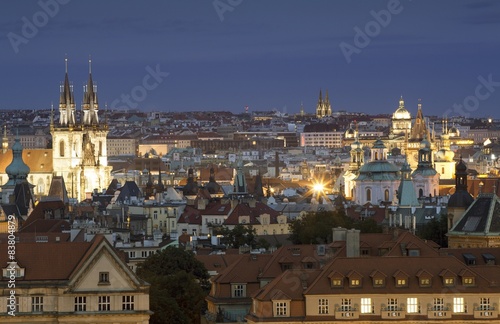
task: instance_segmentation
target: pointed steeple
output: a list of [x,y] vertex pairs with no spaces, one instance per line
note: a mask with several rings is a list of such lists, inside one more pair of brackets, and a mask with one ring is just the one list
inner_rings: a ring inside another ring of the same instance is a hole
[[324,104],[323,98],[322,96],[322,92],[320,88],[318,101],[317,105],[316,110],[316,117],[318,118],[322,118],[324,114],[323,112]]
[[256,200],[261,200],[264,196],[262,180],[260,173],[258,173],[255,180],[254,191],[254,196],[258,199]]
[[411,133],[410,140],[415,141],[422,141],[426,134],[428,139],[429,137],[429,133],[425,121],[422,110],[422,106],[421,99],[419,99],[418,103],[418,107],[417,114],[415,120],[415,122],[412,128]]
[[248,194],[246,181],[243,170],[243,163],[241,157],[240,157],[238,161],[237,173],[234,180],[233,191],[234,194]]
[[328,90],[326,90],[325,99],[324,105],[323,116],[331,116],[332,113],[331,106],[329,99]]
[[59,106],[60,118],[60,126],[73,126],[75,123],[75,105],[74,101],[73,88],[69,81],[68,72],[68,60],[69,59],[65,58],[65,76],[64,83],[61,87],[60,92],[60,102]]
[[84,116],[83,117],[83,124],[87,126],[94,125],[98,125],[99,121],[98,120],[98,104],[97,93],[93,82],[92,75],[92,61],[89,55],[89,76],[87,84],[84,88],[83,111]]

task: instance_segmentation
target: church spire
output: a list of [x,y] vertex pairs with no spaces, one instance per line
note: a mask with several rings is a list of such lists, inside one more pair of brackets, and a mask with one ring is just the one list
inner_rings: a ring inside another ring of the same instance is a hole
[[64,82],[60,90],[60,102],[59,106],[60,116],[60,126],[73,126],[75,123],[75,107],[73,91],[73,86],[70,84],[68,74],[68,60],[69,59],[65,58],[65,77]]
[[96,125],[99,123],[98,118],[98,104],[96,88],[95,88],[92,77],[92,61],[89,55],[89,77],[87,85],[84,87],[83,112],[84,116],[83,117],[83,124],[87,126]]

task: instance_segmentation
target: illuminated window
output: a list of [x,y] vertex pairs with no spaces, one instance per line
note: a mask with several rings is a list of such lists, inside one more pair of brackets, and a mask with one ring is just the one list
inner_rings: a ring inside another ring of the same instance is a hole
[[407,284],[407,280],[404,278],[400,278],[399,280],[398,278],[396,283],[397,287],[405,287]]
[[423,287],[427,287],[431,285],[431,282],[429,278],[421,278],[420,281],[420,286]]
[[321,314],[328,314],[329,312],[329,303],[328,299],[319,299],[318,304],[318,313]]
[[465,313],[466,311],[465,303],[464,302],[464,298],[460,297],[454,297],[453,300],[453,312],[456,313]]
[[383,278],[378,278],[374,279],[374,286],[379,287],[380,287],[384,286],[385,282]]
[[350,284],[351,282],[351,287],[356,287],[360,286],[360,280],[358,279],[351,279]]
[[374,307],[373,307],[371,298],[361,298],[361,313],[364,314],[372,314],[374,311]]
[[463,281],[463,285],[466,286],[473,286],[475,282],[473,277],[466,277],[462,279]]
[[418,299],[416,298],[407,298],[407,313],[420,313],[420,307],[418,303]]
[[332,279],[332,286],[339,287],[343,285],[342,280],[343,279]]
[[444,285],[447,286],[453,286],[454,284],[454,278],[450,277],[448,277],[444,279]]

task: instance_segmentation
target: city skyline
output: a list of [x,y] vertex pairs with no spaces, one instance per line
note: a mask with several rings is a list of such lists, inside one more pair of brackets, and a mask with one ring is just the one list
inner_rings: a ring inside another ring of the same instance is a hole
[[406,0],[339,2],[276,1],[272,2],[236,0],[165,2],[152,1],[146,6],[139,2],[91,1],[83,3],[64,0],[41,0],[18,3],[12,2],[0,13],[2,37],[0,43],[2,73],[0,85],[5,92],[0,104],[1,109],[46,109],[58,103],[58,87],[64,77],[64,59],[68,58],[68,71],[75,88],[75,101],[79,110],[83,94],[82,88],[88,77],[88,59],[91,54],[93,78],[97,84],[101,110],[107,102],[109,108],[173,111],[227,110],[236,113],[244,112],[247,105],[250,111],[275,109],[282,112],[298,113],[302,102],[307,113],[315,113],[319,90],[328,91],[333,111],[343,110],[376,114],[390,114],[397,108],[399,97],[403,95],[407,109],[415,116],[418,99],[422,98],[424,115],[455,115],[500,118],[498,111],[500,71],[494,55],[500,48],[495,32],[500,21],[500,3],[492,1],[417,1]]

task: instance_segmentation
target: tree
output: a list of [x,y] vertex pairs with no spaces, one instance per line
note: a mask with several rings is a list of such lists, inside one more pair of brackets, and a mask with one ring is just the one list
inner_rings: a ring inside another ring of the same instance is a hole
[[144,280],[151,284],[150,291],[150,303],[151,309],[154,313],[150,319],[150,323],[170,323],[174,324],[193,323],[199,323],[200,319],[200,315],[205,305],[205,298],[210,288],[209,277],[207,270],[201,262],[197,260],[192,252],[177,248],[171,247],[167,247],[166,249],[147,258],[144,263],[140,264],[137,269],[137,275]]
[[291,233],[289,239],[295,244],[317,244],[330,243],[332,240],[332,229],[336,227],[351,228],[359,229],[363,233],[378,233],[382,232],[382,227],[376,223],[375,219],[364,219],[356,221],[348,217],[343,209],[332,211],[327,211],[311,212],[300,218],[295,219],[290,223],[289,228]]
[[295,244],[317,244],[328,243],[332,241],[332,229],[335,227],[351,228],[353,221],[347,216],[343,210],[337,210],[333,211],[327,211],[311,212],[300,218],[295,219],[288,225],[291,233],[289,239]]
[[235,248],[238,248],[245,245],[250,246],[254,249],[257,245],[256,236],[256,231],[251,225],[247,225],[237,224],[232,230],[227,227],[223,227],[219,229],[218,234],[223,236],[222,242],[228,246]]
[[447,247],[448,243],[446,234],[448,230],[448,223],[446,214],[441,214],[439,219],[434,218],[430,221],[417,230],[417,236],[423,239],[427,240],[431,240],[438,244],[442,247]]

